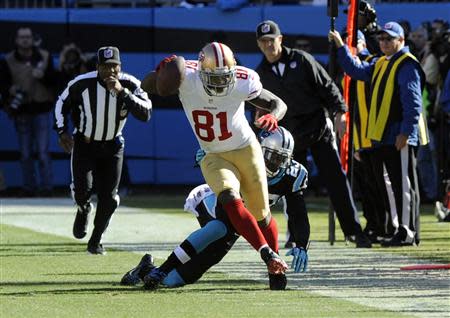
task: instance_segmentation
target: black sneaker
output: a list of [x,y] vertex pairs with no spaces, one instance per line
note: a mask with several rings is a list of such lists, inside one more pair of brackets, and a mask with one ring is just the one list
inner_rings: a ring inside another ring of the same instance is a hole
[[407,230],[402,226],[400,226],[396,234],[390,239],[385,240],[381,242],[381,246],[384,247],[393,247],[412,246],[416,246],[415,238],[413,232],[409,230]]
[[286,288],[287,283],[287,279],[285,274],[270,274],[269,272],[269,284],[270,290],[285,290]]
[[375,231],[369,230],[364,232],[369,239],[372,244],[380,244],[383,240],[383,236],[379,236]]
[[156,290],[167,275],[167,274],[161,271],[158,267],[153,267],[147,275],[145,275],[143,279],[144,283],[144,289],[149,290]]
[[87,249],[87,253],[93,255],[106,255],[106,251],[103,247],[102,244],[94,245],[92,245],[88,244]]
[[153,257],[149,254],[145,254],[137,266],[127,272],[122,278],[120,284],[122,285],[133,286],[138,284],[142,281],[143,281],[145,275],[149,273],[154,267],[155,269],[154,261]]
[[89,214],[93,208],[92,203],[88,203],[85,207],[80,207],[78,208],[73,227],[73,234],[75,238],[80,239],[84,238],[86,236],[89,218]]
[[355,239],[356,247],[359,248],[372,248],[372,244],[370,240],[366,234],[362,232],[360,233],[355,235]]

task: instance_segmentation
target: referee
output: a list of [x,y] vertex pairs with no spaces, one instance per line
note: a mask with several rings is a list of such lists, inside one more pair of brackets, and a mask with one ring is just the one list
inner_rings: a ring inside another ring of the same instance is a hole
[[[131,75],[121,72],[120,54],[117,47],[103,47],[98,50],[97,57],[97,71],[80,75],[71,81],[59,97],[55,109],[55,126],[59,136],[59,143],[66,153],[71,153],[71,163],[72,181],[71,186],[72,196],[78,208],[73,227],[73,235],[79,239],[85,237],[87,232],[88,217],[93,207],[91,200],[94,183],[98,199],[92,235],[88,243],[87,250],[90,254],[106,254],[101,242],[101,238],[108,225],[112,215],[119,204],[118,187],[122,169],[124,146],[124,139],[121,134],[129,112],[140,121],[148,121],[151,115],[152,105],[146,93],[140,89],[140,81]],[[73,137],[67,132],[68,128],[67,124],[69,113],[71,113],[74,128]]]

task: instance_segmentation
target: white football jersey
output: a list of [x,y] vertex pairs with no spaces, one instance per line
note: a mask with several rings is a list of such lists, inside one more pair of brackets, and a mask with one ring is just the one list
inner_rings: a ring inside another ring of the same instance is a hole
[[218,153],[243,148],[249,144],[255,136],[245,116],[244,102],[255,98],[260,95],[262,88],[259,76],[255,71],[241,66],[236,67],[236,80],[234,87],[228,95],[223,97],[211,96],[207,94],[204,88],[197,69],[198,62],[193,60],[185,60],[185,66],[186,70],[185,77],[179,89],[179,96],[186,114],[193,130],[202,149],[206,152]]

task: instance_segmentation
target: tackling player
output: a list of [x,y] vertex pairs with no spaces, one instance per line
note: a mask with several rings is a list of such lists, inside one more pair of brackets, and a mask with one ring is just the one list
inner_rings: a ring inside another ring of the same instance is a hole
[[[152,285],[145,284],[146,288],[154,289],[161,283],[168,287],[177,287],[193,283],[199,279],[211,267],[221,261],[231,248],[239,236],[231,224],[222,206],[208,185],[204,184],[193,189],[187,197],[184,209],[190,212],[196,216],[201,228],[188,236],[170,255],[160,267],[155,267],[151,255],[146,254],[137,266],[125,274],[120,283],[124,285],[135,285],[148,276],[153,277]],[[266,165],[266,171],[268,180],[271,205],[281,200],[285,200],[285,212],[288,216],[288,226],[294,238],[295,246],[286,254],[293,256],[292,267],[295,272],[306,272],[308,260],[307,249],[310,232],[309,220],[304,202],[302,191],[307,186],[307,171],[302,165],[295,161],[291,160],[294,142],[290,133],[281,126],[273,132],[261,132],[260,137]],[[284,274],[269,274],[270,289],[274,290],[285,289],[287,281]]]
[[[233,53],[229,47],[221,43],[213,42],[208,44],[200,51],[198,60],[185,60],[181,57],[173,56],[162,61],[155,72],[148,73],[141,86],[148,93],[163,95],[178,93],[185,112],[201,148],[206,154],[200,164],[203,176],[227,215],[234,228],[259,252],[267,267],[270,274],[283,274],[288,266],[278,255],[278,231],[276,223],[270,212],[263,156],[258,141],[245,116],[244,105],[245,100],[257,107],[264,108],[270,112],[257,119],[255,124],[260,128],[272,131],[277,128],[277,122],[286,114],[287,106],[281,99],[263,88],[257,73],[248,68],[237,66]],[[146,283],[149,287],[152,283],[150,276]],[[247,203],[244,207],[243,200]]]

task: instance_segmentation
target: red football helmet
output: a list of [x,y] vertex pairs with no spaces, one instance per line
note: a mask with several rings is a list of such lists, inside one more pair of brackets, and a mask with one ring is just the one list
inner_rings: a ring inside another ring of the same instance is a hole
[[208,95],[215,96],[224,96],[228,95],[234,86],[236,78],[236,62],[233,53],[229,47],[224,44],[216,42],[213,42],[208,44],[200,51],[198,61],[198,68],[203,85]]

